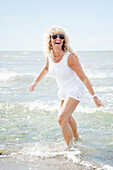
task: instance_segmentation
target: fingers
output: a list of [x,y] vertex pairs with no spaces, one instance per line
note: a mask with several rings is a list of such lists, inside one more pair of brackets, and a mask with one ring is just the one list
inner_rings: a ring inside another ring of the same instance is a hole
[[99,99],[99,107],[103,106],[105,109],[105,107]]
[[105,109],[105,107],[101,101],[97,98],[95,98],[94,101],[97,107],[99,107],[103,106]]
[[105,109],[105,107],[101,102],[96,104],[98,106],[96,107],[101,107],[102,105]]
[[101,107],[102,105],[105,109],[105,107],[101,102]]
[[34,91],[34,87],[31,85],[29,88],[30,93],[31,92]]

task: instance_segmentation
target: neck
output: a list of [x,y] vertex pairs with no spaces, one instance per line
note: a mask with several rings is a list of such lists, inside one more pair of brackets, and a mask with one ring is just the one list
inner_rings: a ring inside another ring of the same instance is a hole
[[52,60],[59,61],[57,60],[61,59],[62,55],[63,55],[63,51],[61,49],[61,51],[57,53],[53,53],[51,57],[54,59]]
[[60,56],[63,51],[62,50],[58,50],[58,51],[53,50],[53,54],[55,58],[56,56],[56,58]]

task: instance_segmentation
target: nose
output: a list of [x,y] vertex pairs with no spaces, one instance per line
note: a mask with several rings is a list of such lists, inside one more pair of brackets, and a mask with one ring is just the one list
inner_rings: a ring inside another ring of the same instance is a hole
[[60,39],[58,34],[56,39],[60,40],[58,39]]
[[56,40],[60,40],[59,41],[61,40],[58,34]]

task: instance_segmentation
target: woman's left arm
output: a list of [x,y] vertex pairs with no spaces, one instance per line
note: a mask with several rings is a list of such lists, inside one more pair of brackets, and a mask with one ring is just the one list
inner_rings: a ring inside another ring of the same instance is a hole
[[[89,80],[85,74],[79,62],[79,60],[74,56],[76,55],[70,54],[68,58],[68,66],[76,73],[79,78],[84,84],[92,96],[95,95],[94,89],[93,88]],[[97,107],[103,106],[104,108],[104,106],[98,98],[96,95],[94,98],[93,96],[93,99]]]

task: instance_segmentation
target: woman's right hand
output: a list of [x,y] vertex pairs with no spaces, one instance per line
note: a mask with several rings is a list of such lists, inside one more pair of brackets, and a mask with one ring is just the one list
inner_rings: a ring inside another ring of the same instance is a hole
[[29,90],[30,92],[34,91],[34,89],[36,85],[36,83],[34,83],[29,86]]

